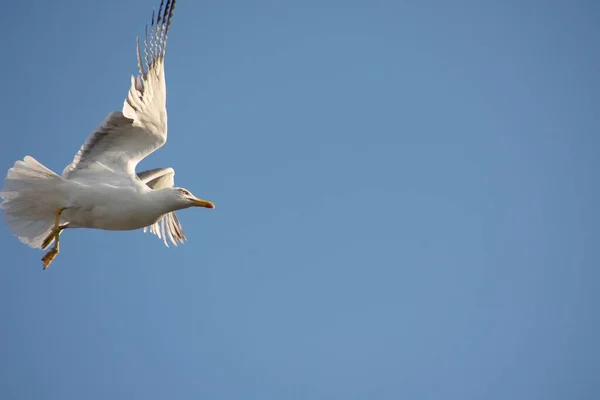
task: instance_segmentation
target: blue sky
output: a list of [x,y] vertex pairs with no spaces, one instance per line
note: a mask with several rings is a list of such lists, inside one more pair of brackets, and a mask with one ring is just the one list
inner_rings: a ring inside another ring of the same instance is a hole
[[[595,399],[599,398],[600,275],[598,159],[600,119],[600,6],[592,1],[362,1],[308,0],[303,2],[243,1],[210,2],[178,0],[166,60],[170,138],[168,144],[139,167],[174,166],[177,184],[218,205],[215,210],[187,210],[179,214],[189,241],[179,248],[165,248],[157,238],[140,232],[66,231],[61,240],[61,253],[48,271],[41,271],[41,252],[25,247],[0,224],[0,399],[47,399]],[[88,135],[110,111],[119,110],[136,67],[134,45],[157,0],[85,2],[35,1],[9,3],[0,17],[3,49],[1,103],[3,140],[0,149],[0,170],[28,154],[60,172]]]

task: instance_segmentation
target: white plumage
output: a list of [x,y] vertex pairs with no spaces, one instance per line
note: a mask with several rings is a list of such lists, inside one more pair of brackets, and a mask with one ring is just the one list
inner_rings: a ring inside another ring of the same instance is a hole
[[174,211],[195,206],[214,208],[212,203],[195,197],[187,190],[174,187],[174,170],[170,168],[158,168],[136,174],[136,166],[144,158],[165,144],[167,137],[166,88],[164,66],[167,39],[176,0],[162,0],[155,18],[153,13],[149,31],[146,27],[143,57],[138,39],[137,52],[139,75],[131,80],[131,85],[121,112],[111,112],[89,137],[61,176],[48,169],[32,157],[27,156],[9,169],[0,196],[3,200],[1,205],[8,225],[21,241],[35,248],[45,248],[54,242],[54,248],[43,257],[44,268],[48,267],[59,251],[59,235],[65,228],[90,228],[110,230],[129,230],[143,228],[152,232],[168,244],[167,239],[176,244],[185,240],[184,232]]

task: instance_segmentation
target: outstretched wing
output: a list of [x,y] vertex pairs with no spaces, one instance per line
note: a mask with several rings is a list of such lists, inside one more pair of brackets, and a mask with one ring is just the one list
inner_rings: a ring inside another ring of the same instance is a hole
[[176,0],[161,0],[157,18],[153,14],[149,31],[147,25],[144,43],[144,57],[142,57],[139,40],[137,42],[137,53],[139,74],[136,78],[132,76],[130,89],[121,112],[110,113],[102,123],[90,136],[76,155],[72,163],[65,168],[63,174],[67,179],[82,176],[92,180],[94,175],[106,173],[121,175],[133,179],[135,175],[135,167],[141,160],[159,148],[166,142],[167,136],[166,90],[164,66],[167,39]]
[[[178,243],[183,243],[186,239],[182,229],[182,226],[175,212],[170,212],[162,217],[159,221],[149,227],[144,227],[144,232],[149,231],[162,239],[166,246],[168,247],[167,237],[176,247]],[[141,172],[137,174],[138,178],[151,189],[159,189],[174,186],[174,170],[171,168],[159,168]]]

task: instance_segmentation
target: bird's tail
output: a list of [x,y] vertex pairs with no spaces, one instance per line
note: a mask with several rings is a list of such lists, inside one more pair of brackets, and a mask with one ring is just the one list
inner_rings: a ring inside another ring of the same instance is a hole
[[10,168],[4,181],[4,186],[0,192],[0,197],[3,201],[0,205],[5,217],[7,224],[20,241],[34,248],[41,248],[44,240],[54,227],[56,211],[66,205],[67,199],[62,189],[64,178],[47,168],[30,156],[26,156],[23,160],[18,161]]

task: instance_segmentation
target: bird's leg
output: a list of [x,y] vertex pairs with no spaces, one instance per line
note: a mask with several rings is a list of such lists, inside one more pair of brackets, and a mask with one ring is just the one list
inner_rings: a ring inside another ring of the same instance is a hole
[[50,265],[59,252],[59,239],[60,233],[67,225],[60,226],[60,219],[62,212],[67,208],[57,209],[55,216],[55,224],[51,232],[48,236],[43,242],[42,247],[45,248],[49,245],[54,237],[54,245],[52,249],[44,255],[42,259],[43,263],[43,270],[47,269]]
[[51,244],[58,232],[59,235],[68,225],[69,224],[63,224],[58,227],[58,229],[54,227],[52,229],[48,235],[44,240],[41,247],[43,251],[44,250]]
[[45,239],[41,247],[43,251],[44,250],[50,245],[55,238],[55,237],[58,238],[60,233],[69,225],[67,224],[63,224],[58,227],[58,229],[57,229],[53,227],[51,231]]

